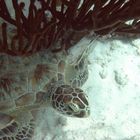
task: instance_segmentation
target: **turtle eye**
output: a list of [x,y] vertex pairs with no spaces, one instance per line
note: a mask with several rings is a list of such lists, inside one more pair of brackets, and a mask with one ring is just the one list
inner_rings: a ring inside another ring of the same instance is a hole
[[69,103],[68,106],[71,111],[78,112],[79,110],[79,108],[77,104]]

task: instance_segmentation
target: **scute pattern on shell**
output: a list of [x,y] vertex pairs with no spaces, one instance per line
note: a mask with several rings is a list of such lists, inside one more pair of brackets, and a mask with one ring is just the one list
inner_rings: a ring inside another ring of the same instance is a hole
[[[0,127],[0,134],[3,133],[2,139],[2,140],[7,139],[30,139],[30,135],[32,135],[34,121],[32,113],[30,111],[33,109],[37,109],[41,107],[41,106],[46,107],[50,100],[51,104],[55,109],[60,111],[62,114],[66,114],[70,116],[82,117],[85,115],[86,117],[89,113],[89,109],[88,104],[85,104],[86,100],[87,100],[85,96],[84,98],[79,94],[84,94],[83,91],[75,87],[79,87],[83,85],[87,79],[88,75],[88,71],[87,66],[83,68],[84,62],[76,66],[74,65],[68,64],[66,60],[67,60],[65,53],[54,54],[52,53],[40,52],[31,56],[22,57],[16,56],[16,57],[3,54],[0,54],[0,70],[0,116],[6,113],[7,114],[14,117],[10,120],[15,123],[15,129],[19,129],[12,133],[14,134],[10,138],[9,135],[5,134],[3,132],[10,128],[13,126],[6,127],[2,129]],[[21,113],[25,113],[26,111],[26,116],[18,115]],[[77,110],[81,109],[82,111],[78,113]],[[88,114],[85,113],[85,107]],[[24,128],[27,120],[28,123]],[[76,94],[76,96],[73,95]],[[69,111],[66,110],[69,109]]]
[[[51,75],[52,73],[54,77],[54,72],[51,73],[49,72],[49,77],[45,75],[48,73],[47,69],[48,70],[46,63],[49,61],[51,67],[51,62],[46,56],[43,60],[44,55],[42,56],[43,53],[41,52],[40,54],[36,54],[31,56],[25,57],[16,57],[3,54],[0,54],[0,63],[0,91],[3,91],[6,98],[9,93],[11,97],[12,96],[11,99],[16,99],[14,98],[18,97],[27,92],[31,92],[34,91],[36,92],[42,89],[41,85],[45,80],[45,82],[49,82],[50,79],[52,75]],[[54,63],[54,70],[56,74],[57,67],[57,63]],[[42,78],[46,76],[48,78],[44,79]],[[39,87],[38,85],[39,83]],[[11,93],[12,91],[12,94]]]

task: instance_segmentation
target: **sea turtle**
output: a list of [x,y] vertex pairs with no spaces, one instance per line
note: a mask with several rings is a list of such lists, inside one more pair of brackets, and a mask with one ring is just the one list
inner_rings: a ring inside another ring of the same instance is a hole
[[88,117],[90,113],[89,105],[87,96],[84,92],[80,87],[85,83],[88,77],[88,71],[86,58],[82,54],[79,58],[75,64],[71,64],[66,61],[67,59],[66,55],[62,52],[58,54],[56,54],[40,51],[40,52],[30,56],[22,57],[17,57],[11,56],[4,54],[0,54],[0,140],[30,140],[33,135],[33,131],[35,126],[35,118],[32,112],[41,108],[46,108],[49,104],[56,110],[60,113],[68,116],[79,117],[79,118]]

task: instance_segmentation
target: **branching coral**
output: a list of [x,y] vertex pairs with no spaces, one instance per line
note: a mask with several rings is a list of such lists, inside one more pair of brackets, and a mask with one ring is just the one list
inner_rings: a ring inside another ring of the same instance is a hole
[[[60,50],[69,48],[76,43],[83,37],[93,31],[97,35],[106,35],[112,33],[122,35],[126,34],[129,35],[133,35],[140,34],[140,29],[139,31],[140,23],[140,0],[79,0],[38,0],[38,3],[40,3],[40,7],[38,8],[35,0],[29,0],[30,5],[28,9],[29,13],[26,17],[23,11],[25,6],[24,2],[18,2],[18,0],[12,0],[13,7],[15,11],[15,18],[12,18],[5,2],[5,0],[0,0],[0,16],[5,22],[1,24],[1,32],[2,36],[0,42],[0,51],[12,55],[29,55],[38,51],[42,49],[46,49],[50,48],[54,52],[60,51]],[[9,24],[14,25],[16,30],[14,34],[10,39],[10,43],[8,40],[9,31],[8,28]],[[125,22],[130,21],[128,20],[133,20],[130,25]]]

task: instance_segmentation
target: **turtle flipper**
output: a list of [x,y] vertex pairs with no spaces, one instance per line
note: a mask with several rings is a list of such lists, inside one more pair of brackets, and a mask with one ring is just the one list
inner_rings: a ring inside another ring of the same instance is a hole
[[[7,124],[7,125],[4,126],[6,127],[0,128],[0,140],[30,140],[32,139],[35,125],[35,122],[33,118],[28,115],[31,115],[27,113],[26,115],[26,112],[24,112],[25,115],[22,114],[24,113],[19,114],[21,115],[16,118],[10,121],[12,122],[8,123]],[[8,116],[8,115],[5,114],[1,114],[1,118],[2,116],[3,115],[3,117],[7,117],[7,118],[3,118],[3,120],[6,120],[8,122],[7,120]],[[10,115],[9,118],[12,118]]]
[[14,120],[15,119],[11,116],[3,113],[0,113],[0,140],[4,140],[4,137],[10,136],[14,134],[15,133],[16,133],[18,125],[17,124]]
[[34,128],[35,124],[33,119],[32,119],[27,123],[23,124],[22,127],[19,128],[16,135],[15,136],[16,140],[31,140],[33,136],[34,130]]
[[1,129],[0,130],[0,140],[7,140],[9,138],[11,140],[13,139],[14,140],[15,135],[17,132],[18,128],[18,124],[14,121],[12,123],[8,125]]
[[11,116],[4,113],[1,113],[0,111],[0,129],[4,128],[6,125],[11,124],[14,120],[15,119]]

